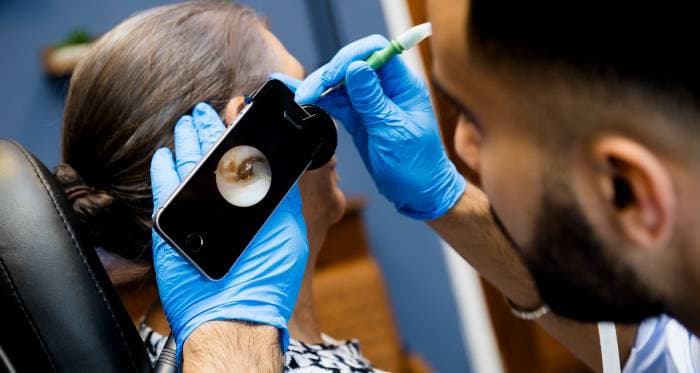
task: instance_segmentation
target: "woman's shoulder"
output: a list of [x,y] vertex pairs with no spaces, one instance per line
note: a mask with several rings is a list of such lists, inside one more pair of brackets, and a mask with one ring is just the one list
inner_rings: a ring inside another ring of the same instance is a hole
[[309,344],[291,338],[288,350],[285,356],[285,372],[291,372],[383,372],[373,368],[368,360],[362,355],[359,344],[357,340],[338,341],[326,335],[322,335],[323,343]]

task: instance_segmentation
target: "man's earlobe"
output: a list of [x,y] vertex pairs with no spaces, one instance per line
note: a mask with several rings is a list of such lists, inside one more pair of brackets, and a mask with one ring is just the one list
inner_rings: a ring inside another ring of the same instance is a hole
[[676,219],[676,197],[671,176],[664,162],[646,147],[638,142],[620,137],[606,137],[596,141],[591,148],[599,186],[599,190],[607,204],[608,218],[626,239],[638,247],[661,247],[670,237]]
[[237,118],[239,114],[245,105],[245,96],[237,96],[229,100],[224,110],[224,122],[227,127],[233,124]]

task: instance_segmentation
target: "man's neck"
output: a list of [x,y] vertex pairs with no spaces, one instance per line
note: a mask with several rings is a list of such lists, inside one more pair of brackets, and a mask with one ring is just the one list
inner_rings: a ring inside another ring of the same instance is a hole
[[[679,260],[666,265],[676,269],[668,274],[667,278],[656,279],[656,285],[658,286],[660,282],[667,285],[661,289],[662,293],[666,295],[665,299],[667,307],[667,313],[695,335],[700,337],[700,302],[698,299],[698,289],[700,289],[700,243],[700,231],[696,230],[691,231],[692,238],[684,242],[685,244],[678,249],[679,255],[684,260]],[[659,271],[662,274],[667,271]],[[658,272],[656,276],[661,276]]]
[[696,336],[700,336],[700,308],[694,296],[693,299],[687,299],[683,300],[684,305],[670,310],[669,315],[675,319]]

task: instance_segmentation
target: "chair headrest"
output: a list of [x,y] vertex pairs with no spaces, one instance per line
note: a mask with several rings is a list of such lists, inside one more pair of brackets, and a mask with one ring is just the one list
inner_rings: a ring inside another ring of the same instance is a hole
[[0,335],[0,366],[11,363],[15,371],[128,372],[150,372],[150,366],[144,345],[109,280],[93,248],[82,243],[80,230],[73,212],[58,183],[43,164],[14,141],[0,139],[0,295],[2,331]]

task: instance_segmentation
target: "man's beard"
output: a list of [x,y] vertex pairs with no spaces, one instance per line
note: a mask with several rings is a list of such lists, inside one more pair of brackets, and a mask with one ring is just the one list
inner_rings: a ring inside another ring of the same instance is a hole
[[[556,313],[562,316],[582,321],[612,321],[624,323],[635,323],[664,311],[664,303],[653,295],[649,288],[642,283],[631,269],[606,254],[605,249],[578,207],[575,203],[556,203],[549,193],[545,193],[535,228],[535,236],[531,244],[520,251],[528,268],[533,276],[541,296],[545,303]],[[514,243],[502,224],[495,211],[491,211],[504,234]],[[557,194],[561,195],[562,190],[557,190]],[[574,198],[565,198],[571,202]]]

